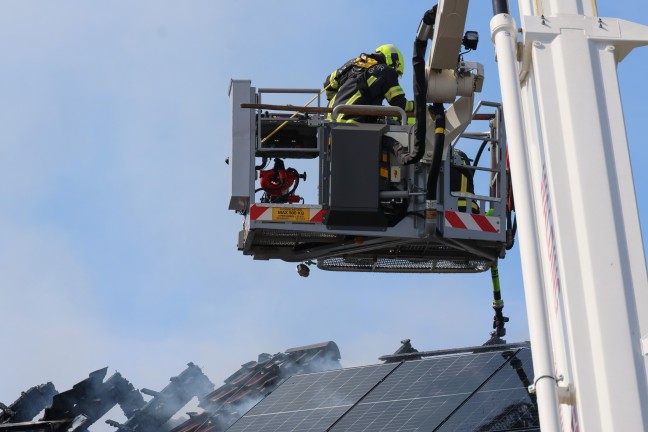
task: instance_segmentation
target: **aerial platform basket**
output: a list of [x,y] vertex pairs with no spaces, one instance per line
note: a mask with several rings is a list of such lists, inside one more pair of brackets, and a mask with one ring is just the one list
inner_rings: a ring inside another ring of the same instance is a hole
[[[404,167],[383,146],[384,137],[389,136],[407,147],[413,138],[413,126],[407,124],[407,116],[402,110],[391,107],[352,107],[382,117],[381,123],[353,124],[329,122],[318,98],[317,107],[305,108],[262,104],[262,97],[268,93],[281,94],[298,93],[319,95],[318,89],[255,89],[249,81],[233,80],[230,89],[232,108],[232,181],[229,208],[245,216],[244,227],[239,234],[238,249],[257,260],[279,259],[290,262],[316,262],[320,269],[339,271],[355,271],[433,273],[481,272],[486,270],[505,253],[510,225],[506,160],[506,142],[500,104],[480,103],[473,112],[472,101],[461,100],[447,109],[447,137],[436,202],[426,201],[426,186],[431,164],[433,142],[428,142],[423,160]],[[317,183],[316,202],[305,202],[298,194],[297,185],[307,177],[288,166],[300,160],[316,160],[317,173],[308,172],[308,183]],[[465,132],[474,119],[486,125],[486,132]],[[475,184],[475,188],[465,188],[468,179]],[[479,177],[482,181],[480,193],[476,193]],[[463,188],[456,187],[458,177]],[[299,113],[291,117],[291,111]]]

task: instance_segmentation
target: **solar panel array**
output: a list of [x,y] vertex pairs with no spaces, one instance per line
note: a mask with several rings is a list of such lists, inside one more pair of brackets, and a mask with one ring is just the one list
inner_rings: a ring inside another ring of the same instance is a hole
[[358,401],[375,387],[377,383],[396,368],[399,364],[386,364],[335,370],[325,372],[293,376],[253,408],[227,431],[229,432],[250,432],[325,431]]
[[294,376],[289,379],[276,390],[252,409],[227,431],[232,432],[287,432],[326,431],[337,432],[476,431],[482,432],[525,431],[540,431],[535,398],[527,392],[528,380],[533,376],[530,349],[516,349],[508,351],[455,355]]

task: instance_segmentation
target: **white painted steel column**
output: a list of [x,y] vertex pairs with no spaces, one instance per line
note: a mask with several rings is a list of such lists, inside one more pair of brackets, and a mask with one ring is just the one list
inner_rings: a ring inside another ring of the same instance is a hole
[[531,156],[529,173],[535,192],[535,203],[544,207],[545,223],[536,226],[538,237],[547,240],[540,249],[552,331],[552,346],[558,371],[564,370],[568,382],[574,386],[572,405],[563,405],[563,426],[574,431],[648,431],[648,365],[640,337],[648,333],[648,281],[615,66],[635,47],[648,43],[648,28],[621,20],[596,17],[596,3],[590,0],[520,0],[526,51],[532,55],[531,70],[522,93],[527,129],[527,151]]
[[537,234],[535,228],[537,224],[532,196],[533,192],[528,169],[529,164],[526,150],[516,55],[517,41],[516,23],[509,14],[500,14],[491,19],[491,34],[496,50],[509,155],[513,188],[515,192],[516,213],[526,301],[531,343],[533,350],[533,363],[535,379],[535,385],[542,431],[559,431],[558,401],[555,383],[551,344],[550,344],[541,270],[541,263]]
[[[541,126],[537,116],[537,96],[535,86],[523,85],[521,91],[523,112],[525,117],[526,149],[529,165],[528,175],[532,184],[533,200],[536,205],[536,221],[541,222],[535,226],[539,249],[540,257],[549,257],[549,259],[541,259],[543,265],[541,269],[545,283],[544,296],[548,321],[555,375],[561,377],[560,385],[568,390],[572,382],[571,364],[568,351],[567,333],[564,326],[565,320],[565,311],[563,302],[559,302],[557,290],[553,289],[554,284],[561,276],[555,260],[556,253],[552,239],[556,237],[551,223],[550,192],[546,186],[546,179],[543,175],[544,160],[542,154],[542,135]],[[562,430],[570,430],[564,426],[570,425],[574,416],[570,406],[562,403],[559,410]],[[531,68],[524,74],[528,78],[527,83],[534,79],[534,73]]]
[[[558,408],[561,430],[579,431],[578,416],[573,405],[574,393],[568,337],[566,329],[566,314],[564,302],[559,301],[558,287],[562,276],[557,264],[557,255],[554,242],[555,236],[550,203],[551,194],[544,174],[543,135],[538,106],[540,96],[534,84],[535,76],[531,56],[533,41],[524,39],[520,71],[522,107],[525,123],[526,140],[525,145],[529,162],[528,173],[532,187],[532,198],[536,206],[536,232],[541,260],[544,285],[544,297],[549,325],[549,332],[555,376],[560,377],[560,384],[562,392],[562,402]],[[520,13],[522,17],[536,15],[541,17],[544,8],[541,1],[534,0],[519,1]]]

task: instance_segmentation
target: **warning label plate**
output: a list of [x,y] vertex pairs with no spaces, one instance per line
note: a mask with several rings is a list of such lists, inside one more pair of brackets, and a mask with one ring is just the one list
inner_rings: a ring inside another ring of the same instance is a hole
[[272,221],[291,221],[306,222],[310,221],[310,208],[272,208]]

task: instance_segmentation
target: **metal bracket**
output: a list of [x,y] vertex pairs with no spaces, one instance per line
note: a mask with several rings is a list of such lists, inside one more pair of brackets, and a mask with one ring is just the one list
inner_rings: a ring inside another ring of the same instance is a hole
[[575,399],[573,390],[573,386],[567,383],[561,385],[560,382],[564,381],[564,376],[560,374],[557,378],[551,375],[543,375],[535,379],[534,384],[528,386],[528,392],[531,394],[535,394],[537,390],[537,383],[542,379],[551,379],[555,381],[556,385],[556,391],[559,404],[574,405]]
[[568,384],[566,385],[557,385],[557,391],[558,403],[566,405],[575,405],[575,398],[572,386]]
[[640,342],[641,344],[641,349],[642,355],[647,356],[648,356],[648,334],[644,336],[643,336]]
[[524,38],[525,47],[531,41],[547,42],[561,33],[562,29],[569,28],[578,28],[583,30],[589,39],[610,42],[616,49],[615,59],[620,62],[636,47],[648,45],[648,26],[643,25],[619,19],[594,17],[559,16],[549,17],[526,16],[522,18],[524,22],[523,28],[525,29]]

